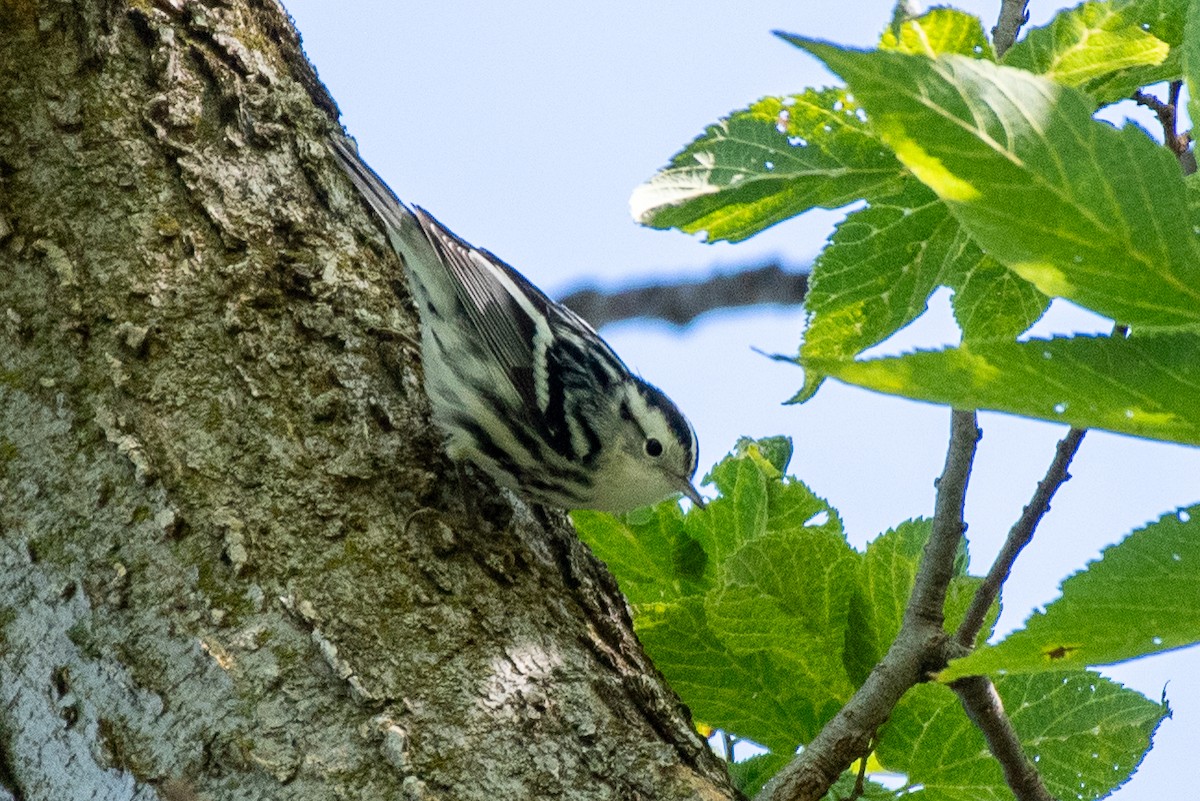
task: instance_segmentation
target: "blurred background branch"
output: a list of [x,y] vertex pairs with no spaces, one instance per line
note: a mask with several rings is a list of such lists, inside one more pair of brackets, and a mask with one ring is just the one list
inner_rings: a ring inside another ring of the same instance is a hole
[[730,271],[727,267],[699,280],[653,282],[634,287],[615,289],[604,289],[586,286],[562,296],[558,299],[598,329],[608,324],[635,318],[659,319],[677,326],[685,326],[703,314],[717,309],[766,305],[799,305],[803,300],[808,290],[809,266],[801,268],[775,261],[762,265],[747,265]]

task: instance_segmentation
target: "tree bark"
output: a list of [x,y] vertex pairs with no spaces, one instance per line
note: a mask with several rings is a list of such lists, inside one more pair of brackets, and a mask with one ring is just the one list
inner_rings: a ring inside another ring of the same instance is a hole
[[557,515],[533,514],[487,485],[457,478],[428,419],[412,308],[400,267],[323,146],[338,111],[317,79],[282,8],[267,0],[3,0],[0,8],[0,799],[530,799],[736,798],[725,773],[634,640],[626,607],[609,575]]

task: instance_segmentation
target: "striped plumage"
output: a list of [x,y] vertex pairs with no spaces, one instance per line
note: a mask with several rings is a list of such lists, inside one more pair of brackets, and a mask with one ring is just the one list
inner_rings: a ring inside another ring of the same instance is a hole
[[425,381],[437,424],[446,432],[449,456],[474,462],[501,484],[536,502],[569,509],[588,508],[621,513],[681,492],[699,504],[703,502],[690,481],[696,470],[697,442],[689,422],[662,392],[630,373],[622,361],[586,322],[545,295],[511,267],[487,251],[469,245],[419,207],[407,208],[343,139],[333,139],[333,151],[360,194],[384,224],[390,244],[404,262],[420,314]]

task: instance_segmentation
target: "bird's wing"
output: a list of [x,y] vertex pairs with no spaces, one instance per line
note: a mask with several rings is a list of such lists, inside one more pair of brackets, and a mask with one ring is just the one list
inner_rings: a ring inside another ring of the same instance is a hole
[[546,350],[552,345],[554,336],[550,328],[551,310],[556,304],[515,270],[489,252],[472,246],[460,238],[420,207],[415,207],[415,218],[438,254],[440,264],[458,289],[463,312],[496,361],[501,365],[515,388],[530,406],[545,412],[548,401]]
[[423,315],[448,319],[461,315],[521,398],[530,407],[544,410],[548,401],[544,351],[552,339],[547,322],[547,308],[555,304],[515,270],[488,252],[471,246],[422,209],[406,207],[375,172],[365,164],[347,140],[336,135],[330,139],[333,153],[361,196],[382,221],[390,243],[407,267]]

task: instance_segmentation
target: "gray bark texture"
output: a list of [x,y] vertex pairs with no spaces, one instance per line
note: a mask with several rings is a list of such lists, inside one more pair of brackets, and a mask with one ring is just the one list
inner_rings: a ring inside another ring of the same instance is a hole
[[626,607],[609,575],[555,514],[533,512],[457,472],[444,458],[423,394],[414,314],[399,265],[323,145],[338,112],[306,60],[284,10],[270,0],[0,0],[0,800],[157,799],[735,799],[724,770],[634,641]]

